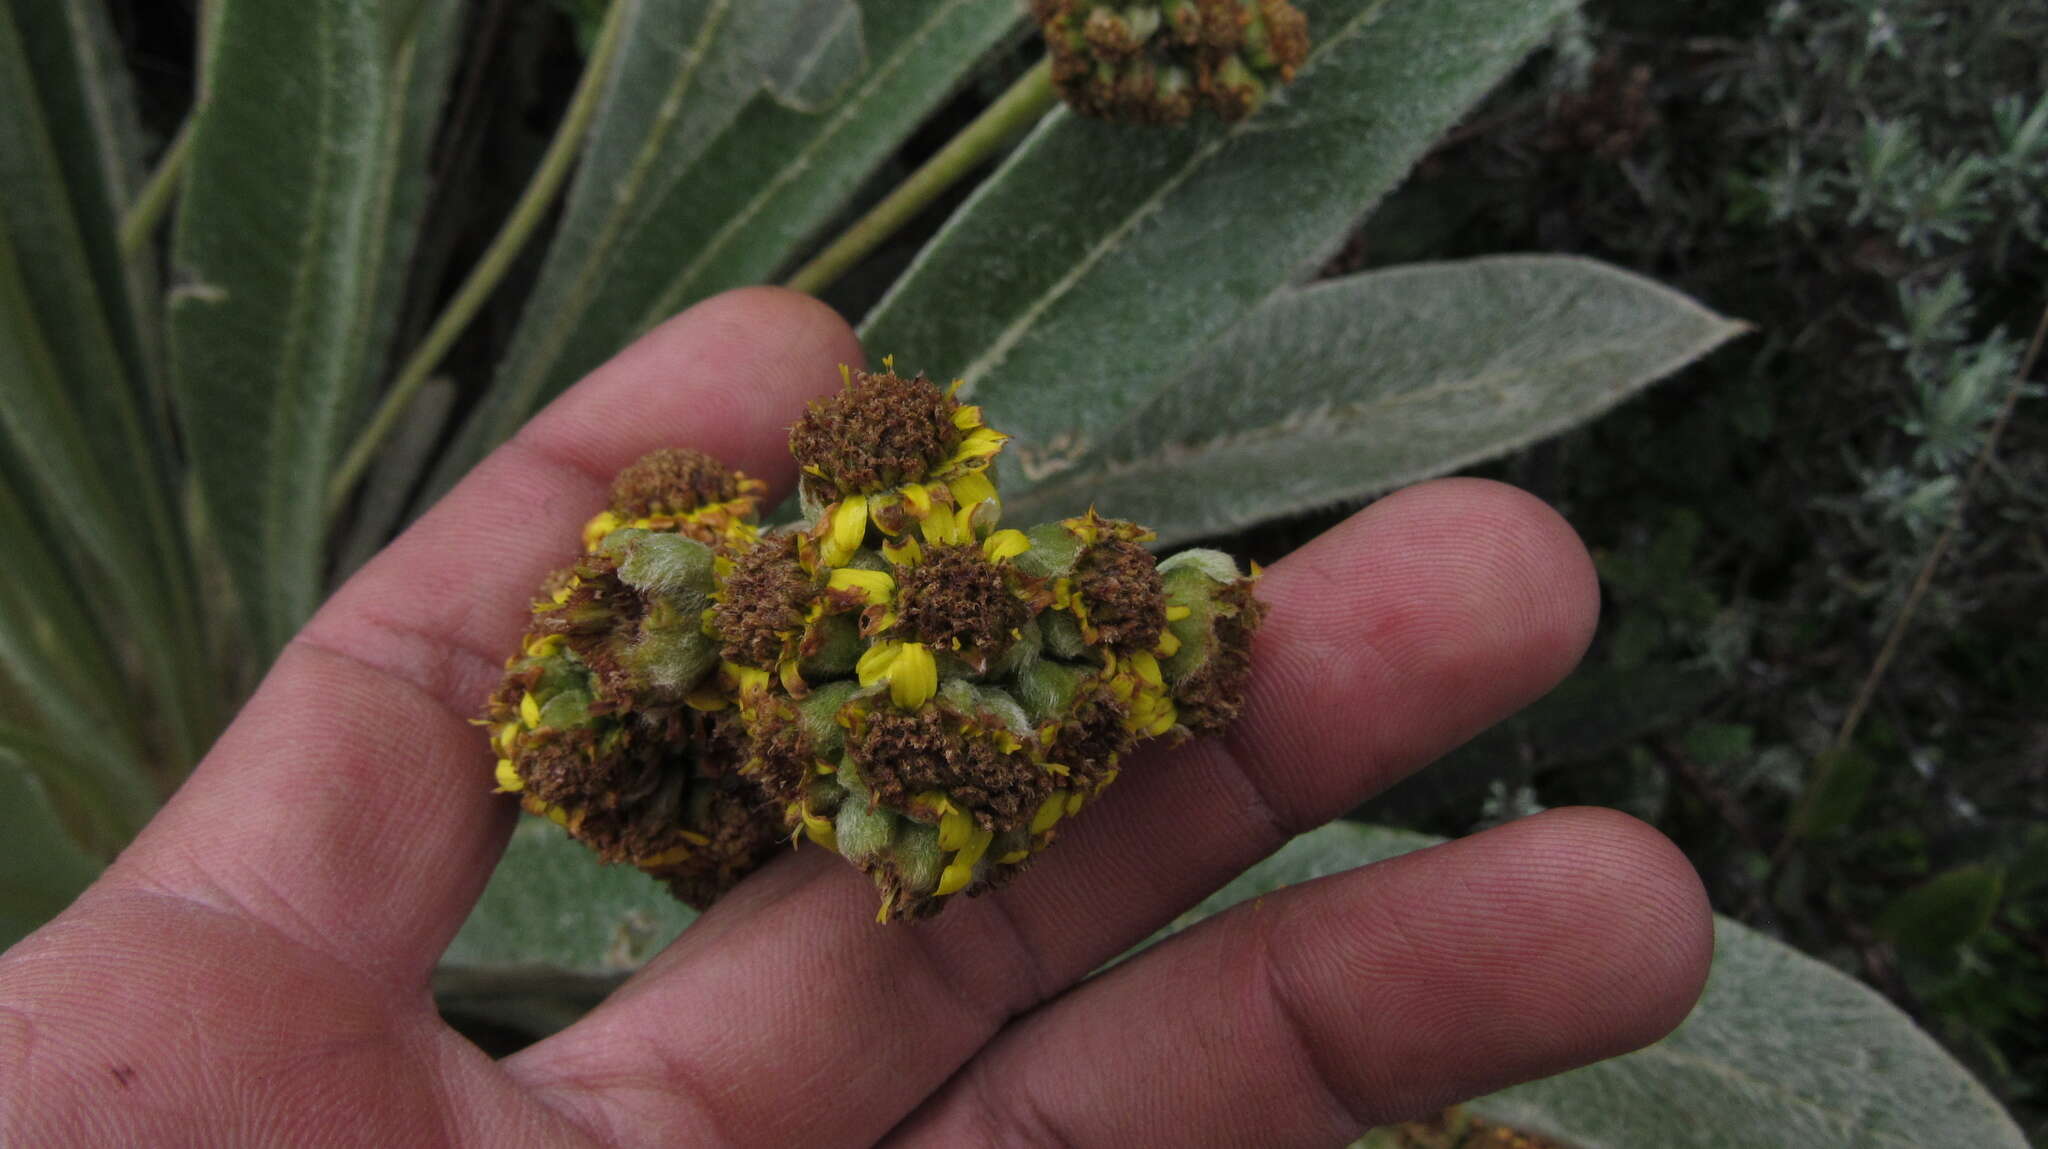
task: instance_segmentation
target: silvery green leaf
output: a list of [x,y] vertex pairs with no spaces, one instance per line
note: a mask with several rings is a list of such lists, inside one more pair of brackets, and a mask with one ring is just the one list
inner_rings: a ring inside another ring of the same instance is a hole
[[[676,55],[675,38],[735,6],[662,0],[667,33],[622,49],[621,78],[604,104],[539,283],[493,386],[429,486],[441,491],[545,402],[645,330],[701,298],[772,277],[853,196],[863,181],[956,86],[989,47],[1015,26],[1022,12],[1013,0],[835,0],[805,8],[803,22],[759,61],[757,71],[700,76],[695,54]],[[662,99],[679,83],[697,110],[688,116]]]
[[1208,354],[1208,345],[1268,298],[1311,273],[1371,205],[1398,183],[1417,159],[1543,37],[1572,0],[1303,0],[1314,47],[1306,67],[1247,120],[1227,126],[1205,116],[1182,128],[1108,124],[1056,110],[958,210],[862,326],[871,356],[894,352],[908,369],[965,378],[973,400],[988,405],[992,423],[1018,436],[1017,455],[1040,479],[1059,473]]
[[196,476],[259,649],[276,650],[311,611],[323,589],[325,490],[334,462],[384,369],[401,264],[408,256],[425,179],[425,149],[447,76],[456,0],[401,5],[373,0],[312,0],[284,5],[257,0],[220,0],[209,43],[206,90],[195,113],[193,143],[175,228],[171,337],[172,384]]
[[[666,247],[648,229],[659,228],[666,213],[694,210],[694,204],[673,199],[707,150],[764,89],[770,67],[836,35],[826,13],[805,13],[802,0],[618,0],[631,6],[624,16],[622,47],[606,85],[552,245],[493,385],[492,398],[478,411],[452,463],[466,465],[464,446],[481,451],[501,440],[566,380],[608,355],[633,335],[615,297],[620,277],[643,274],[648,261],[664,268],[685,255]],[[603,331],[601,348],[577,354]],[[563,356],[575,356],[582,366],[562,369]]]
[[1236,529],[1259,521],[1381,491],[1510,451],[1593,417],[1746,329],[1647,279],[1602,264],[1572,257],[1512,256],[1396,268],[1283,291],[1246,318],[1087,450],[1056,467],[1025,455],[1023,479],[1044,478],[1008,500],[1013,514],[1029,519],[1074,514],[1094,502],[1156,528],[1166,542]]
[[1969,1146],[1973,1149],[2025,1149],[2026,1139],[1991,1094],[1910,1019],[1868,986],[1771,938],[1726,919],[1717,919],[1715,960],[1705,993],[1687,1021],[1671,1036],[1641,1051],[1475,1101],[1469,1108],[1486,1118],[1590,1149],[1655,1145],[1672,1149],[1918,1149],[1929,1146]]
[[[2024,1149],[2025,1139],[1987,1091],[1901,1011],[1863,984],[1775,940],[1726,919],[1717,919],[1715,956],[1705,993],[1687,1020],[1667,1038],[1640,1051],[1473,1101],[1467,1108],[1488,1120],[1560,1140],[1579,1149],[1911,1149],[1934,1145]],[[1339,822],[1300,836],[1162,931],[1155,942],[1235,905],[1292,884],[1367,865],[1441,840],[1403,831]]]
[[486,890],[442,958],[443,980],[470,986],[489,981],[501,988],[516,988],[523,977],[540,983],[553,979],[603,980],[628,973],[658,952],[697,915],[673,899],[660,884],[628,865],[607,866],[548,820],[522,817]]

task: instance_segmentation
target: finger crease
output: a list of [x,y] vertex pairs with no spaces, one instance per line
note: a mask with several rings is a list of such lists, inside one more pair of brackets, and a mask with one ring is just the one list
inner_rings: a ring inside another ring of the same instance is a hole
[[1008,937],[1013,967],[1020,969],[1023,976],[1018,979],[1024,983],[1028,991],[1027,998],[1020,1004],[1008,1010],[1008,1017],[1014,1017],[1049,999],[1055,993],[1055,987],[1041,951],[1034,945],[1003,897],[999,895],[982,900],[989,909],[989,915],[996,919]]
[[730,1145],[742,1143],[727,1134],[727,1123],[703,1084],[705,1073],[659,1039],[642,1037],[631,1042],[637,1053],[610,1045],[597,1055],[602,1065],[587,1070],[557,1062],[528,1072],[515,1060],[510,1072],[536,1098],[601,1144],[622,1145],[632,1143],[622,1132],[619,1117],[626,1115],[621,1096],[643,1096],[664,1111],[655,1125],[673,1130],[688,1122],[705,1144]]
[[1259,929],[1254,936],[1252,955],[1260,985],[1272,1007],[1281,1029],[1294,1049],[1298,1060],[1321,1096],[1324,1109],[1340,1127],[1342,1135],[1335,1139],[1346,1142],[1374,1124],[1335,1086],[1336,1079],[1324,1063],[1304,1014],[1289,989],[1282,965],[1272,950],[1270,929]]
[[1225,768],[1226,774],[1243,796],[1240,808],[1250,819],[1258,857],[1266,856],[1309,827],[1302,824],[1304,820],[1284,814],[1247,763],[1255,758],[1235,726],[1214,741],[1215,749]]
[[[290,645],[337,658],[422,696],[438,710],[462,722],[478,715],[483,700],[480,696],[474,706],[458,706],[456,682],[465,683],[472,670],[482,677],[495,679],[501,670],[498,660],[487,658],[481,652],[415,628],[402,627],[369,618],[367,630],[403,644],[425,646],[435,653],[426,661],[435,662],[442,668],[439,674],[421,672],[412,668],[420,660],[374,659],[338,643],[310,629],[292,638]],[[452,664],[459,659],[470,664],[469,669],[457,673]]]
[[978,1114],[987,1144],[1018,1149],[1073,1149],[1075,1143],[1037,1098],[1037,1092],[1024,1083],[1014,1083],[1008,1094],[997,1092],[986,1060],[976,1060],[968,1076],[969,1089],[973,1097],[973,1111]]
[[498,449],[526,456],[534,462],[594,484],[608,491],[615,477],[610,471],[597,468],[572,453],[549,444],[547,440],[528,431],[517,435]]
[[934,949],[929,931],[912,928],[905,932],[911,945],[924,965],[931,980],[951,996],[964,1015],[978,1019],[985,1035],[993,1035],[1013,1013],[1006,1005],[1000,1004],[990,1009],[981,995],[975,994],[961,979],[961,971],[957,963],[950,962]]

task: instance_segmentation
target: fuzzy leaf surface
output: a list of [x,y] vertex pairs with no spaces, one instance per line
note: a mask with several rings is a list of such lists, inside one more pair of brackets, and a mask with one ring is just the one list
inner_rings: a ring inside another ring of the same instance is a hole
[[1501,454],[1590,419],[1744,329],[1668,289],[1603,264],[1570,257],[1516,256],[1413,266],[1349,277],[1283,293],[1261,306],[1075,464],[1011,500],[1015,514],[1033,521],[1076,514],[1093,502],[1156,528],[1167,542],[1230,531],[1259,521],[1381,491]]
[[1940,1145],[2023,1149],[2027,1140],[1989,1092],[1904,1014],[1868,986],[1771,938],[1727,919],[1717,919],[1715,960],[1705,993],[1689,1019],[1670,1038],[1632,1054],[1475,1101],[1470,1108],[1487,1118],[1591,1149],[1652,1145],[1683,1149],[1753,1149],[1762,1145],[1815,1149],[1896,1149]]
[[1572,0],[1309,0],[1302,4],[1314,43],[1308,64],[1246,121],[1227,126],[1205,116],[1177,129],[1103,123],[1056,110],[962,206],[863,324],[871,357],[894,352],[908,369],[965,378],[972,400],[989,406],[992,421],[1018,437],[1017,449],[1042,480],[1072,465],[1104,435],[1210,354],[1207,345],[1285,286],[1307,277],[1367,209],[1400,181],[1418,158],[1541,39]]
[[638,967],[673,939],[697,915],[673,899],[661,885],[628,865],[607,866],[548,820],[522,816],[487,889],[442,958],[442,971],[476,983],[495,978],[515,986],[522,979],[617,977]]
[[[851,198],[861,183],[956,86],[986,50],[1015,25],[1021,12],[1012,0],[845,0],[808,6],[797,20],[760,0],[720,3],[640,0],[642,33],[627,43],[566,206],[564,220],[519,330],[490,391],[438,475],[437,490],[446,486],[544,403],[646,329],[703,297],[768,279]],[[781,39],[731,47],[733,22],[744,18],[758,25],[780,18],[787,29]]]
[[326,521],[323,493],[335,460],[381,375],[398,297],[396,268],[408,256],[425,178],[425,141],[445,88],[455,0],[399,4],[365,0],[313,0],[294,4],[220,0],[173,247],[175,283],[170,310],[172,384],[196,476],[230,569],[234,572],[256,647],[266,652],[279,647],[316,604],[322,589]]
[[[1863,984],[1785,945],[1727,919],[1717,919],[1715,956],[1706,991],[1690,1016],[1673,1034],[1644,1050],[1473,1101],[1467,1108],[1484,1118],[1585,1149],[1766,1149],[1896,1149],[1940,1145],[2023,1149],[2026,1140],[1988,1092],[1907,1016]],[[1281,888],[1436,844],[1439,838],[1341,821],[1300,836],[1163,931],[1161,938],[1236,904]]]

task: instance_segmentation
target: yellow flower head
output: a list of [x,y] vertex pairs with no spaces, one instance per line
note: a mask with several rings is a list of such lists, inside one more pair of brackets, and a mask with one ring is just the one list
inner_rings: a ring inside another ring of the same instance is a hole
[[[1040,810],[1062,781],[1037,755],[1037,741],[1014,703],[956,682],[914,712],[857,699],[841,712],[847,728],[840,778],[840,847],[872,872],[884,893],[883,917],[918,917],[934,911],[945,897],[998,880],[1000,866],[1013,866],[1029,854]],[[875,833],[877,820],[889,829]]]
[[756,535],[759,504],[766,491],[766,484],[727,467],[705,453],[679,447],[651,451],[620,472],[613,483],[609,507],[586,523],[583,533],[585,550],[594,552],[607,534],[624,527],[685,534],[713,546],[751,543]]
[[1141,544],[1154,538],[1154,532],[1132,523],[1104,518],[1091,509],[1087,514],[1063,521],[1061,525],[1080,545],[1070,570],[1052,583],[1052,606],[1071,613],[1086,642],[1120,651],[1150,651],[1167,654],[1158,648],[1165,634],[1165,603],[1155,559]]
[[791,451],[799,465],[801,490],[807,506],[815,510],[815,531],[826,566],[843,566],[865,541],[871,528],[890,541],[913,533],[927,544],[960,544],[974,541],[992,530],[1001,507],[988,467],[1008,437],[986,425],[980,407],[958,403],[952,393],[959,385],[943,390],[921,376],[907,380],[895,373],[890,359],[881,374],[842,370],[847,384],[838,395],[814,402],[791,431]]
[[1019,639],[1031,619],[1037,589],[1011,569],[1009,560],[1030,544],[1018,531],[998,532],[981,544],[919,545],[914,539],[883,551],[894,565],[888,572],[845,566],[827,576],[827,609],[859,611],[859,632],[863,638],[908,642],[958,659],[977,674],[984,672]]
[[1044,34],[1052,64],[1052,79],[1065,102],[1082,115],[1134,123],[1167,124],[1184,122],[1202,105],[1227,122],[1244,119],[1259,107],[1271,85],[1288,82],[1307,59],[1310,45],[1306,17],[1286,0],[1176,0],[1112,4],[1081,0],[1032,0],[1031,9]]

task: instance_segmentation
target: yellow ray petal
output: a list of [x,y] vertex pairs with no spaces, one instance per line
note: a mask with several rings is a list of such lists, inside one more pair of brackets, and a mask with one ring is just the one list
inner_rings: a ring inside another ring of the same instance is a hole
[[862,687],[868,687],[887,680],[891,669],[905,644],[900,641],[878,641],[860,656],[856,666],[857,679]]
[[850,590],[859,592],[867,603],[887,602],[895,589],[894,579],[889,573],[853,568],[843,567],[832,571],[827,580],[828,590]]
[[1030,539],[1022,531],[1015,529],[1003,529],[992,533],[983,543],[984,554],[991,562],[1003,562],[1022,554],[1031,548]]
[[957,507],[964,512],[982,502],[996,499],[998,495],[995,485],[985,470],[975,470],[949,481],[948,485],[953,494]]
[[954,893],[966,887],[972,880],[975,867],[986,850],[993,836],[990,830],[976,829],[943,872],[935,893],[942,896]]
[[888,671],[891,697],[898,707],[908,710],[914,710],[921,706],[936,693],[938,683],[936,662],[929,648],[920,643],[905,643]]
[[829,532],[821,549],[826,566],[839,567],[848,562],[864,540],[869,517],[868,499],[864,496],[850,494],[825,512],[829,517]]

